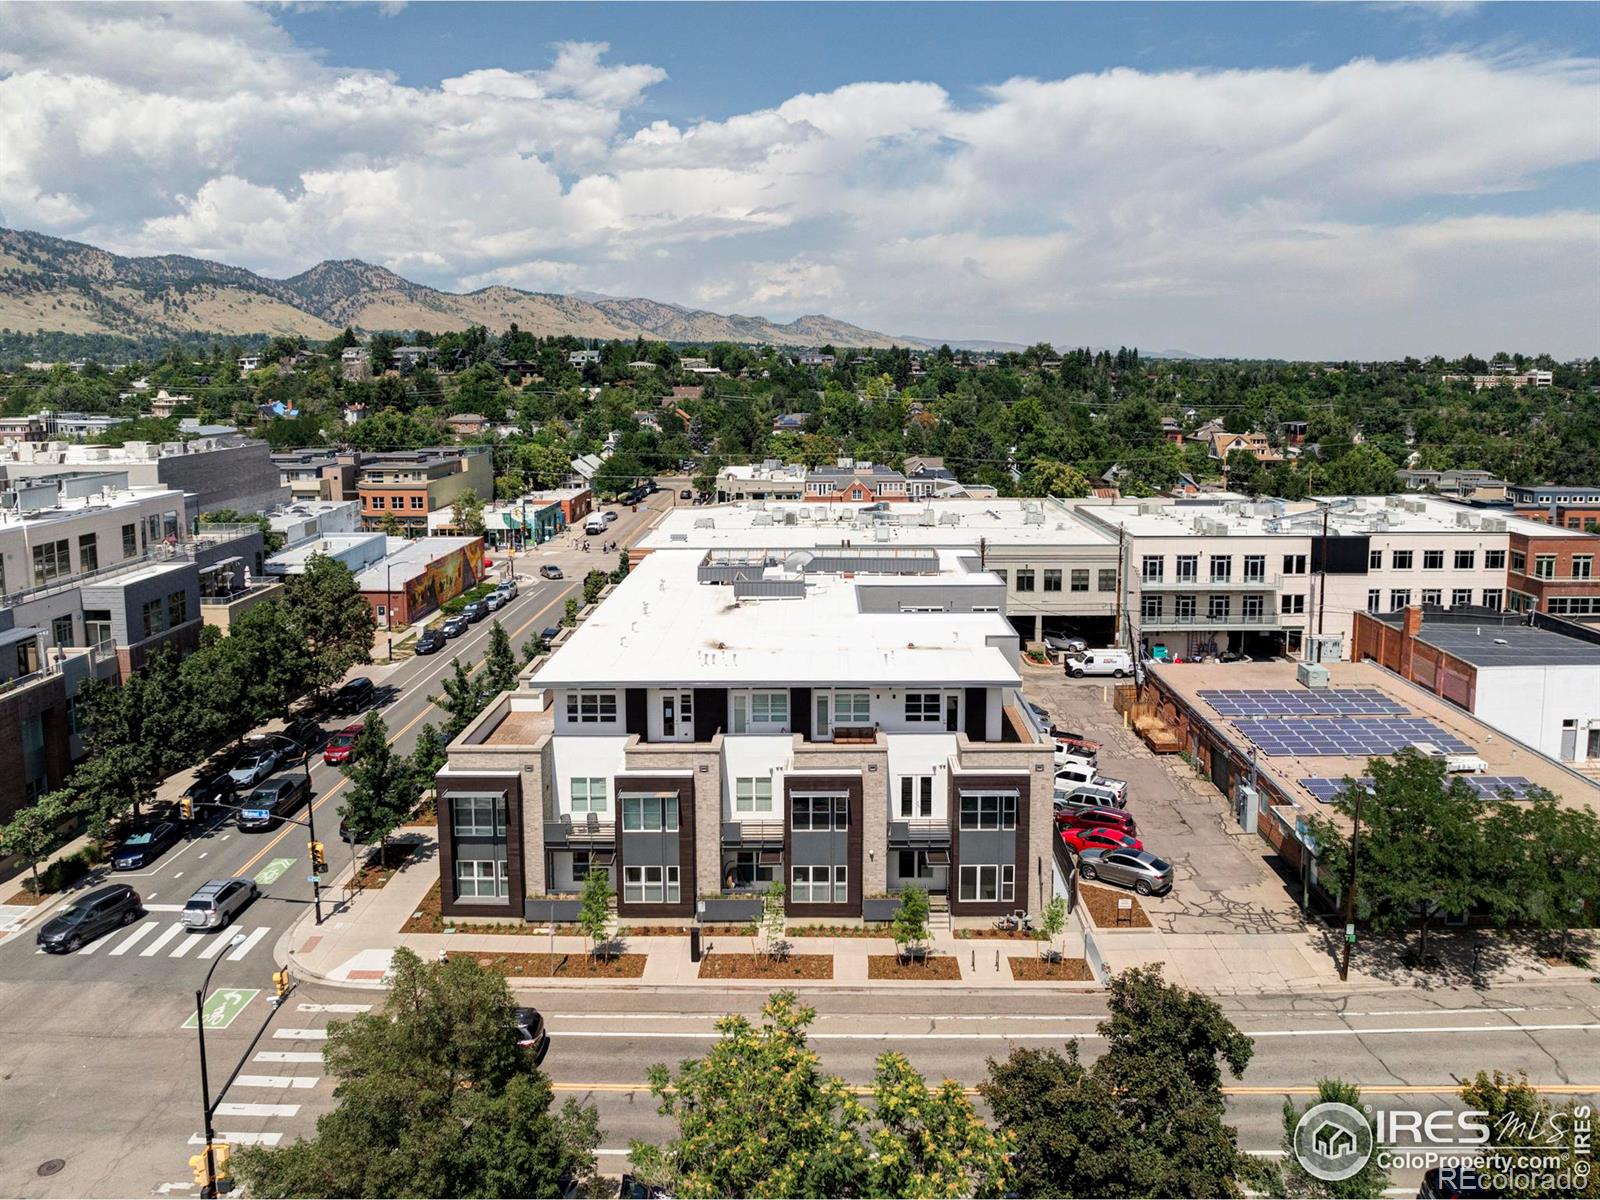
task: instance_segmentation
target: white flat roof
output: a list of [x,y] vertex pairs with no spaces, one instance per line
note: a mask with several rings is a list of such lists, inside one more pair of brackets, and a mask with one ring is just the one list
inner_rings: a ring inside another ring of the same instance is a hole
[[481,540],[475,537],[461,536],[430,536],[412,540],[389,538],[390,553],[383,559],[356,575],[357,586],[364,591],[374,591],[386,588],[392,582],[401,581],[410,577],[406,572],[417,573],[435,560],[451,552]]
[[[807,548],[852,542],[857,550],[887,546],[974,547],[981,541],[998,546],[1046,544],[1114,548],[1116,535],[1083,520],[1073,508],[1058,501],[1009,499],[939,499],[927,502],[893,503],[884,511],[866,512],[868,505],[803,502],[740,502],[672,510],[638,546],[647,549],[692,548]],[[887,531],[887,540],[878,540],[879,529]]]
[[[1014,645],[1016,632],[1000,613],[862,613],[857,609],[857,581],[888,582],[891,577],[810,575],[804,598],[735,602],[731,586],[698,583],[697,569],[704,552],[659,552],[647,556],[535,675],[535,683],[547,686],[791,685],[796,686],[1016,686],[1020,674],[989,638]],[[971,586],[973,581],[993,583],[987,576],[952,572],[941,576],[950,587]]]
[[[1324,504],[1328,505],[1327,526],[1330,535],[1385,534],[1403,533],[1470,535],[1476,533],[1518,532],[1535,536],[1592,536],[1517,517],[1504,510],[1475,507],[1436,497],[1409,493],[1390,496],[1323,496],[1301,501],[1253,500],[1216,497],[1179,503],[1129,500],[1098,504],[1088,511],[1114,528],[1119,524],[1136,536],[1211,536],[1194,526],[1197,520],[1224,525],[1232,536],[1277,536],[1305,538],[1322,534]],[[1486,528],[1485,522],[1500,524],[1498,529]]]

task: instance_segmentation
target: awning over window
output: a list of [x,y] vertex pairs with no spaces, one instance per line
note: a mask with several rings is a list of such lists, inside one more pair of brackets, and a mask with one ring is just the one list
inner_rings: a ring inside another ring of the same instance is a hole
[[781,851],[771,850],[764,850],[759,852],[758,859],[758,865],[763,866],[780,866],[782,863],[782,855]]
[[950,856],[948,850],[930,850],[926,852],[926,863],[931,867],[947,867],[951,865]]

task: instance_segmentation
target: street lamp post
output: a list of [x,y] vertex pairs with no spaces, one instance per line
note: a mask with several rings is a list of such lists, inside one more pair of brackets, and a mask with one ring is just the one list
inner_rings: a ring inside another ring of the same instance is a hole
[[[213,1124],[204,1034],[205,1023],[204,997],[216,968],[222,960],[222,955],[218,954],[207,971],[202,986],[195,991],[196,1014],[203,1110],[203,1127],[205,1142],[206,1176],[207,1182],[200,1194],[203,1200],[212,1200],[216,1195],[214,1149],[215,1135]],[[237,946],[245,940],[244,932],[236,932],[229,940],[225,948]]]
[[1339,971],[1341,981],[1347,980],[1353,945],[1355,937],[1354,926],[1355,900],[1361,817],[1363,798],[1370,789],[1358,786],[1355,790],[1355,803],[1353,815],[1353,827],[1350,851],[1350,864],[1344,903],[1345,934]]
[[[311,782],[309,762],[309,750],[302,754],[302,760],[307,786],[307,824],[309,841],[314,844],[317,840],[314,823],[315,797],[311,793]],[[314,854],[311,858],[311,877],[314,899],[315,925],[320,926],[323,922],[320,892],[320,876]]]
[[385,619],[387,658],[388,662],[392,664],[393,660],[392,637],[394,599],[392,589],[392,561],[386,561],[386,602]]

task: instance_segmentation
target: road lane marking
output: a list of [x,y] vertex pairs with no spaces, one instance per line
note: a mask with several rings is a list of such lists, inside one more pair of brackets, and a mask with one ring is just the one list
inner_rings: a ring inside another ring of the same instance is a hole
[[217,1105],[215,1111],[218,1116],[292,1117],[297,1114],[301,1106],[297,1104],[278,1104],[235,1102],[224,1102]]
[[174,958],[182,957],[202,940],[203,935],[195,932],[174,948],[169,957]]
[[157,954],[175,937],[186,928],[180,923],[173,923],[157,939],[141,951],[141,957],[150,957]]
[[80,955],[87,956],[95,953],[109,942],[114,935],[115,931],[109,933],[96,940],[90,942],[81,947],[77,952]]
[[301,1077],[292,1076],[241,1075],[234,1079],[232,1087],[253,1087],[277,1089],[311,1089],[318,1083],[318,1077],[310,1076]]
[[326,1029],[306,1029],[284,1028],[273,1031],[274,1039],[289,1040],[326,1040],[328,1036]]
[[141,907],[148,912],[181,912],[185,906],[181,904],[167,904],[169,903],[156,904],[144,903]]
[[[257,989],[218,988],[206,999],[202,1007],[206,1029],[226,1029],[261,990]],[[196,1027],[196,1015],[190,1014],[180,1028],[191,1029]]]
[[222,930],[213,932],[211,943],[197,955],[197,959],[208,960],[216,957],[228,948],[228,940],[222,936]]
[[[280,1132],[236,1132],[218,1131],[215,1136],[218,1141],[226,1142],[232,1145],[260,1145],[270,1147],[277,1146],[284,1135]],[[187,1143],[192,1146],[203,1146],[206,1140],[202,1134],[192,1134]]]
[[139,941],[159,927],[157,923],[147,922],[142,924],[135,926],[131,933],[118,945],[110,951],[110,956],[120,956],[129,952]]
[[228,957],[228,961],[240,961],[255,947],[269,931],[269,927],[257,927]]
[[254,882],[261,887],[267,887],[277,882],[280,877],[293,866],[297,860],[293,858],[274,858],[263,867],[254,877]]
[[356,1014],[369,1012],[372,1006],[368,1004],[334,1004],[300,1003],[296,1006],[298,1012]]
[[183,877],[184,872],[178,872],[173,875],[174,881]]
[[265,1063],[319,1063],[323,1062],[323,1056],[317,1052],[262,1051],[257,1053],[252,1060]]

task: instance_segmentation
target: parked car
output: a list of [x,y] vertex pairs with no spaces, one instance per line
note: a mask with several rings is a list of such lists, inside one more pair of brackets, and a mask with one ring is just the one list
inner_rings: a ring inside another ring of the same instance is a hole
[[228,774],[236,787],[243,788],[252,786],[271,773],[278,763],[280,756],[279,750],[274,746],[262,744],[245,750],[237,760]]
[[449,617],[439,625],[438,630],[441,635],[448,639],[453,639],[467,632],[470,627],[470,620],[463,614]]
[[517,597],[519,590],[518,580],[512,577],[504,580],[497,585],[496,592],[506,597],[508,601]]
[[112,851],[111,860],[113,870],[136,870],[151,864],[180,839],[181,829],[177,823],[170,821],[162,821],[125,839]]
[[559,636],[562,631],[561,626],[551,626],[543,628],[540,634],[541,639],[548,643],[554,641]]
[[489,616],[489,610],[482,601],[473,601],[465,604],[458,615],[471,623],[477,623]]
[[200,887],[185,904],[181,914],[182,924],[187,928],[201,930],[225,929],[261,892],[252,879],[237,877],[211,880]]
[[1078,867],[1081,878],[1087,880],[1100,879],[1130,887],[1142,895],[1163,894],[1173,887],[1173,867],[1147,850],[1101,849],[1085,849],[1079,856]]
[[1088,644],[1086,640],[1080,637],[1065,635],[1048,635],[1043,639],[1047,648],[1064,654],[1082,653],[1088,649]]
[[487,612],[492,613],[497,611],[509,602],[510,597],[497,590],[486,595],[480,603]]
[[1065,673],[1075,679],[1088,675],[1109,675],[1119,679],[1132,674],[1134,669],[1132,658],[1127,651],[1112,649],[1099,649],[1068,656],[1064,664]]
[[538,1065],[542,1060],[549,1047],[549,1037],[541,1014],[536,1008],[521,1006],[514,1009],[513,1022],[519,1036],[519,1045],[529,1050],[534,1064]]
[[445,646],[448,640],[438,628],[428,628],[420,634],[415,645],[415,654],[420,655],[428,655],[436,652]]
[[614,522],[618,519],[618,513],[613,510],[608,510],[603,513],[604,522],[608,525]]
[[199,778],[182,793],[183,797],[189,799],[197,809],[206,806],[228,805],[233,803],[237,787],[228,771],[220,771],[215,774]]
[[1065,806],[1054,809],[1057,828],[1093,829],[1097,828],[1123,832],[1138,837],[1138,825],[1133,816],[1125,810],[1112,808]]
[[1054,743],[1053,758],[1054,765],[1058,768],[1074,762],[1086,764],[1092,767],[1097,765],[1097,752],[1085,749],[1073,744],[1062,742]]
[[643,485],[643,490],[647,495],[656,493],[661,490],[658,482],[653,479],[649,479]]
[[1110,850],[1142,850],[1142,842],[1136,836],[1111,828],[1085,828],[1067,827],[1060,830],[1060,837],[1070,849],[1079,854],[1090,848]]
[[358,676],[349,680],[338,689],[334,696],[336,711],[351,712],[359,711],[372,702],[376,690],[371,678]]
[[561,580],[565,578],[560,567],[554,564],[547,563],[540,566],[539,571],[539,575],[543,578],[549,580]]
[[1119,791],[1095,782],[1071,784],[1057,784],[1053,794],[1054,801],[1066,804],[1124,809],[1127,803],[1126,790]]
[[1069,729],[1058,725],[1052,724],[1049,731],[1051,735],[1059,745],[1074,748],[1092,753],[1098,752],[1102,747],[1102,743],[1085,737],[1081,732]]
[[1055,781],[1057,788],[1068,788],[1086,784],[1095,785],[1105,788],[1117,796],[1120,802],[1126,800],[1127,782],[1098,774],[1093,764],[1082,760],[1070,759],[1062,763],[1058,763],[1055,774]]
[[324,748],[322,757],[326,765],[339,765],[350,761],[353,756],[355,741],[364,728],[363,722],[349,724],[332,737]]
[[693,500],[693,489],[685,488],[679,491],[678,496],[679,500]]
[[1053,719],[1047,709],[1031,701],[1024,700],[1024,703],[1033,716],[1047,729],[1053,725]]
[[299,717],[289,721],[282,735],[294,742],[297,746],[309,750],[320,744],[326,734],[320,722],[308,717]]
[[302,775],[287,775],[269,779],[254,790],[240,806],[237,825],[241,831],[273,830],[280,822],[282,817],[310,798],[310,788]]
[[95,890],[69,906],[43,925],[36,935],[36,945],[43,951],[53,953],[71,953],[98,936],[139,919],[143,912],[142,900],[138,892],[127,884],[115,884]]

